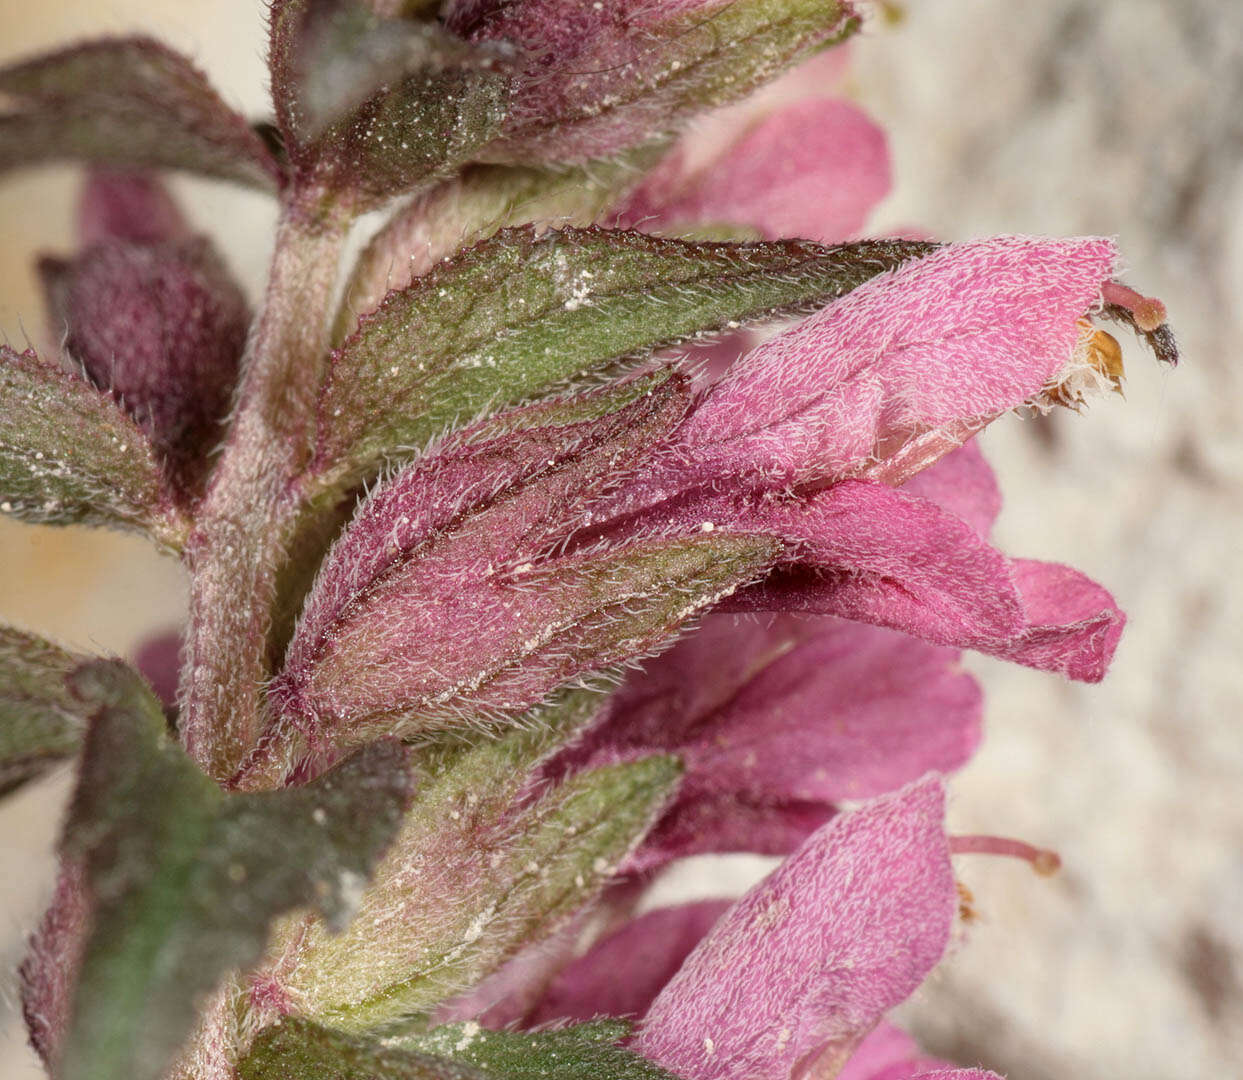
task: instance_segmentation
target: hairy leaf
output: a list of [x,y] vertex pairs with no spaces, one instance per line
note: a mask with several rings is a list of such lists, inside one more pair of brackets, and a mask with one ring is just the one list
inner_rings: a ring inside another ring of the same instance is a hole
[[81,378],[44,362],[31,352],[19,353],[0,345],[0,511],[37,523],[111,525],[142,529],[167,546],[179,547],[186,529],[158,458],[146,435],[115,401]]
[[65,678],[87,659],[38,637],[0,624],[0,794],[9,792],[77,752],[91,707],[69,691]]
[[521,429],[477,445],[454,442],[403,471],[366,502],[323,568],[272,694],[284,721],[342,746],[384,732],[413,733],[464,726],[478,713],[520,713],[555,687],[652,649],[690,616],[769,567],[781,545],[762,537],[723,537],[697,527],[682,537],[635,531],[618,543],[560,554],[559,549],[590,516],[595,499],[628,480],[686,413],[686,380],[675,377],[603,418],[566,426]]
[[374,744],[309,786],[260,795],[226,795],[168,738],[161,706],[135,673],[116,662],[98,662],[83,667],[72,679],[77,693],[104,703],[92,721],[62,845],[64,857],[82,862],[94,910],[59,1073],[66,1080],[155,1080],[192,1027],[200,1001],[230,968],[247,966],[259,958],[273,918],[289,909],[314,904],[338,927],[348,921],[368,874],[395,834],[412,790],[404,749],[390,742]]
[[358,919],[344,934],[332,938],[320,925],[285,935],[291,947],[271,963],[257,988],[258,999],[284,1001],[284,1009],[353,1031],[383,1026],[423,1012],[477,982],[526,945],[540,941],[597,895],[622,859],[638,843],[669,798],[681,770],[675,758],[655,757],[584,772],[528,803],[512,802],[518,781],[527,782],[530,773],[522,770],[495,792],[467,781],[495,773],[525,736],[511,734],[500,747],[471,749],[429,782],[412,809],[401,834],[364,897]]
[[403,290],[443,259],[506,228],[532,224],[548,227],[587,226],[598,218],[659,159],[659,153],[638,151],[588,167],[547,169],[475,165],[415,198],[378,231],[361,253],[345,291],[334,337],[338,343],[354,331],[358,317],[374,311],[388,293]]
[[240,1070],[242,1080],[270,1080],[292,1076],[312,1080],[358,1076],[386,1080],[449,1080],[673,1080],[672,1076],[657,1065],[618,1045],[630,1034],[630,1023],[606,1018],[550,1032],[489,1031],[472,1022],[442,1026],[424,1035],[387,1039],[381,1044],[297,1021],[263,1031]]
[[268,189],[275,189],[280,177],[278,165],[242,116],[231,110],[188,59],[150,38],[133,37],[93,41],[0,69],[0,171],[58,160],[78,160],[122,166],[182,169]]
[[459,165],[498,131],[505,112],[507,81],[501,70],[503,52],[492,45],[473,45],[445,31],[435,22],[383,17],[366,5],[335,0],[285,0],[273,6],[271,56],[277,119],[303,183],[328,186],[366,207]]
[[472,1068],[420,1053],[392,1048],[384,1041],[350,1035],[301,1020],[288,1018],[260,1033],[246,1056],[238,1065],[237,1073],[241,1080],[401,1080],[487,1080],[485,1074]]
[[449,0],[444,10],[448,27],[476,42],[503,41],[517,45],[521,56],[514,82],[511,109],[500,140],[483,150],[487,160],[577,162],[613,156],[617,151],[673,133],[692,114],[745,95],[786,68],[855,32],[860,22],[849,4],[833,0],[626,0],[586,3],[576,0]]
[[453,1059],[482,1070],[485,1076],[499,1080],[579,1080],[584,1077],[602,1080],[671,1080],[671,1075],[653,1063],[618,1045],[630,1034],[631,1024],[624,1020],[600,1019],[553,1031],[531,1032],[486,1030],[471,1022],[441,1026],[426,1034],[398,1038],[393,1041],[400,1048]]
[[542,235],[529,228],[502,232],[435,269],[403,291],[391,294],[334,355],[320,402],[316,484],[338,490],[374,473],[385,458],[422,444],[456,422],[602,371],[621,358],[642,356],[693,335],[823,304],[930,248],[926,243],[873,241],[828,248],[808,243],[698,244],[603,229],[565,229]]

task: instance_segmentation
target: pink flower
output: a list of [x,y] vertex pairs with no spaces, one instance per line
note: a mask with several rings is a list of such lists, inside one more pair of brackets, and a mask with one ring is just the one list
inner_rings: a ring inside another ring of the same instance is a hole
[[689,1080],[724,1080],[742,1075],[759,1080],[836,1074],[882,1016],[914,991],[946,949],[957,898],[942,826],[944,796],[938,781],[924,781],[895,796],[884,797],[827,825],[716,923],[649,1007],[634,1043],[639,1052]]
[[744,101],[701,117],[616,211],[617,224],[652,231],[671,231],[701,225],[747,226],[766,238],[799,237],[832,244],[859,234],[874,207],[891,189],[891,166],[885,134],[858,106],[834,95],[849,46],[821,53]]
[[797,1080],[836,1076],[843,1080],[900,1080],[929,1075],[982,1080],[993,1073],[957,1069],[922,1055],[906,1035],[883,1020],[884,1015],[914,991],[945,952],[958,899],[942,823],[944,796],[939,780],[928,778],[836,818],[809,837],[783,865],[736,903],[709,901],[655,910],[625,923],[556,973],[533,1006],[518,1014],[493,1011],[488,1020],[533,1026],[606,1014],[642,1017],[631,1046],[684,1080]]
[[554,687],[653,649],[690,616],[710,608],[827,614],[902,631],[939,646],[974,648],[1088,681],[1101,678],[1121,631],[1122,616],[1106,592],[1067,568],[1008,559],[986,543],[984,516],[966,495],[990,484],[978,455],[962,454],[944,467],[964,474],[944,484],[967,517],[902,485],[997,416],[1078,377],[1091,337],[1083,318],[1098,302],[1116,256],[1110,242],[1004,238],[944,248],[869,282],[752,351],[706,392],[692,398],[676,378],[597,420],[539,427],[538,413],[484,421],[482,436],[467,431],[398,473],[366,502],[320,572],[273,695],[285,716],[315,740],[356,743],[381,732],[450,724],[467,710],[509,713],[532,706]]
[[675,801],[626,866],[632,872],[648,872],[675,858],[704,851],[741,850],[785,855],[832,815],[840,801],[873,797],[899,788],[930,771],[948,772],[965,764],[979,741],[982,698],[976,682],[958,667],[959,653],[884,630],[824,617],[777,616],[748,619],[716,614],[628,680],[584,739],[548,768],[552,774],[655,752],[678,753],[687,771]]

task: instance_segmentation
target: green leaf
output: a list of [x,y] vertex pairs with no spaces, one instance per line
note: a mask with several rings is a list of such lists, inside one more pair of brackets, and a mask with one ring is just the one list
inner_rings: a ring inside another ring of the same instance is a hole
[[338,928],[349,919],[370,871],[395,834],[412,789],[405,750],[391,741],[372,745],[308,786],[257,795],[226,795],[168,738],[162,708],[139,678],[122,664],[99,661],[79,669],[71,683],[83,697],[103,702],[88,731],[79,780],[61,845],[65,858],[82,862],[93,905],[92,929],[85,948],[60,1070],[61,1080],[156,1080],[192,1028],[200,1002],[231,968],[249,966],[260,957],[272,918],[290,909],[313,904]]
[[110,525],[141,529],[166,546],[179,548],[187,528],[165,478],[163,467],[146,435],[112,398],[77,376],[46,363],[29,351],[21,354],[0,345],[0,511],[37,523]]
[[91,708],[69,690],[65,679],[88,658],[72,653],[34,635],[6,626],[0,626],[0,794],[7,793],[78,752]]
[[478,982],[524,946],[538,942],[598,894],[617,865],[640,840],[671,795],[681,769],[674,758],[656,757],[581,773],[524,806],[513,798],[530,777],[530,770],[506,763],[531,759],[530,733],[514,732],[498,743],[470,749],[422,788],[399,837],[363,899],[358,919],[344,934],[332,937],[319,925],[286,929],[286,946],[264,966],[297,1012],[351,1032],[379,1027],[420,1013]]
[[604,372],[623,359],[648,357],[656,350],[698,334],[732,328],[740,323],[807,310],[840,296],[870,278],[928,250],[926,243],[877,240],[829,248],[806,242],[700,244],[605,229],[567,229],[544,234],[525,228],[504,231],[437,267],[401,292],[393,293],[334,354],[318,408],[318,446],[313,489],[342,491],[375,474],[386,459],[420,446],[455,423]]
[[631,1032],[631,1023],[616,1019],[601,1019],[553,1031],[534,1032],[490,1031],[470,1022],[437,1027],[425,1035],[405,1036],[391,1041],[399,1049],[451,1059],[480,1070],[490,1080],[670,1080],[671,1074],[654,1063],[618,1045]]
[[182,169],[267,189],[276,189],[280,169],[243,117],[231,110],[189,60],[151,38],[133,37],[89,42],[0,69],[0,171],[60,160],[96,162],[125,167]]
[[483,1030],[471,1023],[442,1026],[425,1035],[378,1041],[352,1036],[303,1021],[289,1020],[261,1032],[239,1070],[241,1080],[441,1080],[673,1080],[672,1074],[617,1044],[630,1033],[630,1024],[616,1020],[600,1020],[559,1030],[534,1033]]
[[364,3],[315,3],[310,0],[282,0],[273,7],[271,53],[277,117],[302,183],[337,191],[361,209],[409,189],[433,176],[445,175],[496,134],[505,115],[508,83],[499,49],[464,42],[431,21],[382,17]]
[[489,1080],[481,1071],[448,1060],[390,1047],[381,1041],[353,1036],[288,1017],[280,1023],[261,1032],[237,1069],[240,1080]]
[[503,228],[532,224],[588,227],[659,161],[663,149],[634,152],[584,168],[545,169],[475,165],[466,167],[459,176],[433,187],[396,213],[371,239],[358,258],[344,293],[334,332],[334,343],[339,344],[355,329],[359,315],[373,312],[388,293],[403,290],[444,258],[491,236]]

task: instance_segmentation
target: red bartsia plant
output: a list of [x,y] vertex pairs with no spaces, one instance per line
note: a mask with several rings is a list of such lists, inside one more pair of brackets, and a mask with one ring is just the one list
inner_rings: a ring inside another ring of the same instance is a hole
[[[844,41],[861,21],[845,0],[372,0],[274,0],[269,19],[274,124],[253,127],[225,105],[187,59],[144,37],[91,42],[0,70],[0,160],[12,168],[67,158],[87,163],[77,253],[40,262],[58,361],[4,348],[0,357],[0,507],[20,520],[136,529],[185,563],[192,589],[185,630],[125,663],[75,654],[20,629],[0,628],[0,779],[7,790],[74,755],[79,777],[61,841],[61,882],[21,973],[30,1037],[53,1076],[67,1080],[588,1077],[604,1080],[865,1080],[992,1076],[930,1060],[884,1018],[939,962],[956,930],[955,855],[978,850],[1055,861],[1018,841],[945,836],[943,776],[966,762],[979,739],[981,693],[957,662],[966,647],[1088,682],[1102,678],[1124,623],[1109,593],[1070,568],[1005,556],[988,542],[1000,495],[972,436],[1003,413],[1071,406],[1121,381],[1120,348],[1098,321],[1131,325],[1164,360],[1177,358],[1161,305],[1116,281],[1112,242],[1005,237],[955,244],[856,237],[890,181],[884,137],[862,111],[835,95]],[[269,282],[255,316],[209,239],[194,234],[157,176],[173,168],[270,190],[282,209]],[[652,878],[687,854],[731,851],[786,857],[743,899],[643,910]],[[340,264],[360,213],[388,213],[352,267]]]

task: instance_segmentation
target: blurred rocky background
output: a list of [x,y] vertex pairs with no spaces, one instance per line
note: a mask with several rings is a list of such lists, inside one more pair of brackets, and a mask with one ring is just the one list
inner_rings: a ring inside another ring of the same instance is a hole
[[[1110,586],[1132,619],[1110,676],[1100,687],[1082,687],[973,656],[968,662],[989,690],[989,723],[982,753],[954,782],[953,829],[1019,836],[1061,851],[1066,869],[1050,880],[1001,859],[958,860],[980,916],[964,942],[902,1016],[932,1050],[965,1063],[982,1063],[1017,1080],[1195,1080],[1243,1075],[1243,571],[1243,363],[1243,5],[1230,0],[910,0],[874,22],[855,50],[852,93],[889,129],[897,186],[875,221],[877,232],[915,226],[949,240],[1002,232],[1117,234],[1133,284],[1166,300],[1182,344],[1185,366],[1171,374],[1128,341],[1127,400],[1094,401],[1086,414],[997,423],[984,438],[1008,496],[997,539],[1010,553],[1069,561]],[[185,593],[178,568],[129,538],[97,532],[22,528],[0,521],[0,618],[93,650],[127,653],[143,634],[177,621]],[[75,36],[143,29],[195,55],[231,101],[256,114],[265,109],[260,0],[171,5],[147,0],[58,0],[0,7],[0,59],[12,58]],[[48,344],[28,255],[68,247],[74,182],[69,170],[6,177],[0,188],[0,329],[12,345]],[[0,966],[11,972],[52,881],[51,847],[67,784],[62,776],[0,807]],[[179,179],[195,221],[218,232],[238,274],[253,287],[261,280],[272,213],[262,198]],[[4,982],[0,1080],[39,1076],[15,1017],[12,978]]]

